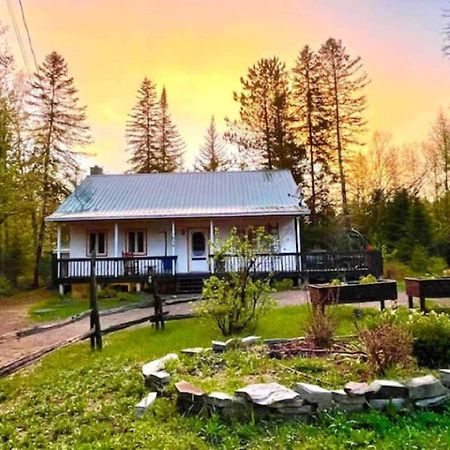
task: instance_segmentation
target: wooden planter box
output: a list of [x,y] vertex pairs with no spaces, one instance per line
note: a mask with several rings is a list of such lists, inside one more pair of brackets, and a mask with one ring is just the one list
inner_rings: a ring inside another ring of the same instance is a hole
[[317,285],[310,285],[309,290],[311,301],[314,306],[319,306],[323,308],[328,304],[341,304],[362,303],[366,302],[379,301],[381,309],[385,309],[385,300],[397,300],[397,284],[395,280],[385,280],[367,284],[345,284],[338,286],[333,286],[329,284]]
[[417,296],[420,300],[420,309],[425,312],[425,298],[450,298],[450,277],[444,277],[433,279],[421,278],[405,278],[405,287],[408,298],[409,308],[413,308],[413,298]]

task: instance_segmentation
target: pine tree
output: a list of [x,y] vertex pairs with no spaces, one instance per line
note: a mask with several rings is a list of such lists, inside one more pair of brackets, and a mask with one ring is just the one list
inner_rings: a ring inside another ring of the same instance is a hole
[[293,79],[292,100],[294,112],[296,139],[307,148],[307,161],[304,168],[309,177],[304,177],[304,187],[310,192],[306,200],[311,212],[310,218],[312,223],[316,223],[318,211],[327,211],[330,204],[329,193],[329,188],[332,177],[331,167],[333,159],[328,142],[328,133],[330,125],[327,119],[327,114],[322,91],[320,67],[320,58],[306,45],[299,54],[293,72]]
[[76,149],[91,142],[89,127],[86,123],[85,107],[80,106],[73,78],[69,76],[67,64],[61,55],[53,51],[44,61],[35,74],[31,84],[31,91],[28,103],[34,146],[33,153],[34,171],[39,177],[39,187],[37,191],[37,201],[39,205],[38,229],[33,282],[36,288],[39,284],[39,270],[44,243],[46,226],[44,219],[63,196],[67,195],[72,187],[71,183],[78,169]]
[[224,144],[221,137],[216,128],[214,116],[212,116],[210,123],[205,136],[205,142],[201,148],[195,164],[195,169],[199,171],[221,171],[229,169],[230,162],[227,156]]
[[163,87],[159,104],[159,116],[157,126],[157,149],[158,159],[157,164],[158,172],[171,172],[181,170],[183,166],[182,156],[183,156],[185,144],[178,132],[176,125],[173,122],[169,110],[166,91],[165,87]]
[[126,137],[128,146],[128,150],[132,155],[129,161],[132,172],[141,173],[159,172],[158,135],[159,105],[157,100],[156,87],[148,78],[144,78],[138,91],[137,97],[137,101],[129,115],[126,128]]
[[[264,167],[268,169],[291,169],[298,180],[300,173],[300,161],[302,157],[302,149],[295,144],[292,129],[292,120],[290,108],[288,73],[284,64],[276,57],[268,59],[261,59],[248,70],[247,76],[241,78],[242,89],[240,93],[234,93],[234,99],[240,104],[240,124],[233,124],[233,132],[226,132],[226,138],[232,143],[254,149],[260,156]],[[244,138],[234,132],[240,128],[244,130]],[[253,140],[247,141],[246,138],[254,136]]]
[[320,47],[319,56],[321,63],[321,75],[324,87],[323,92],[325,104],[328,112],[328,121],[330,122],[332,131],[330,144],[336,149],[336,153],[338,165],[338,172],[341,190],[342,210],[347,227],[351,227],[349,212],[345,168],[352,145],[360,144],[358,133],[363,131],[366,123],[363,116],[366,106],[366,97],[362,92],[369,81],[366,73],[364,72],[360,57],[352,58],[347,52],[341,41],[330,38]]

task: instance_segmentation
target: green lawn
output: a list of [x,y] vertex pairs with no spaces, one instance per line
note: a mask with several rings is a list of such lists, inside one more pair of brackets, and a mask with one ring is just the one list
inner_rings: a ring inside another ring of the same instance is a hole
[[[405,415],[384,416],[374,413],[351,416],[328,415],[308,426],[294,421],[243,423],[227,425],[214,418],[181,417],[176,411],[173,399],[158,399],[154,410],[139,420],[135,418],[134,406],[146,393],[140,373],[141,364],[169,352],[176,351],[184,347],[209,345],[211,340],[220,337],[212,325],[197,319],[168,322],[164,332],[158,332],[148,326],[116,333],[105,338],[105,349],[101,352],[91,353],[88,343],[77,344],[51,354],[34,367],[16,375],[0,380],[0,449],[26,448],[71,449],[200,449],[215,448],[238,449],[341,449],[348,448],[413,449],[448,449],[450,445],[450,410],[445,415],[427,412]],[[297,336],[304,331],[307,307],[282,307],[263,320],[256,332],[264,337]],[[353,307],[339,307],[339,316],[342,320],[339,332],[345,334],[353,332]],[[314,374],[316,364],[305,364],[303,371],[311,370]]]
[[[57,293],[51,293],[47,298],[36,303],[29,309],[29,316],[33,321],[40,322],[44,322],[65,319],[81,313],[90,309],[89,303],[89,299],[74,299],[69,296],[60,297]],[[120,294],[120,296],[111,298],[99,298],[98,303],[100,309],[108,309],[127,305],[138,302],[143,298],[139,295],[133,294]]]

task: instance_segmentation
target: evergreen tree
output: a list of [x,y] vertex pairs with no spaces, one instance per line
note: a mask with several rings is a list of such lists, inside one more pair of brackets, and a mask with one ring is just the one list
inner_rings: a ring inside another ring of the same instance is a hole
[[34,142],[33,154],[34,172],[39,176],[39,186],[36,193],[38,208],[37,228],[38,228],[33,281],[33,287],[39,286],[39,269],[43,250],[46,226],[44,219],[62,198],[69,193],[78,168],[76,148],[87,144],[91,142],[89,127],[86,123],[85,107],[80,106],[78,97],[73,78],[69,76],[67,64],[61,55],[53,51],[46,58],[35,74],[31,84],[31,91],[28,103],[30,116],[30,124]]
[[296,138],[307,148],[307,162],[304,169],[308,176],[304,178],[304,186],[309,194],[306,200],[311,212],[310,219],[313,225],[316,221],[318,211],[326,212],[330,206],[329,188],[332,178],[331,166],[333,159],[328,142],[329,123],[327,119],[327,113],[323,97],[321,82],[320,60],[309,46],[305,46],[299,54],[293,72],[293,78],[292,101],[294,109]]
[[159,172],[159,139],[158,135],[159,107],[155,85],[148,78],[144,78],[138,91],[137,97],[137,101],[129,115],[126,128],[126,134],[128,150],[132,155],[129,161],[132,172],[141,173]]
[[351,146],[360,143],[358,134],[362,132],[366,123],[363,116],[366,106],[366,98],[362,91],[368,83],[367,74],[364,72],[360,57],[353,58],[347,52],[341,41],[330,38],[320,47],[319,56],[321,63],[321,75],[323,83],[323,96],[328,113],[327,121],[331,124],[331,138],[330,143],[336,150],[339,178],[341,191],[342,209],[348,227],[350,227],[350,221],[345,167],[347,162]]
[[216,128],[214,116],[213,115],[205,137],[205,142],[201,148],[195,164],[195,169],[201,171],[217,171],[226,170],[229,168],[230,162],[227,156],[223,141]]
[[163,87],[159,104],[159,116],[157,126],[157,153],[158,157],[157,166],[158,172],[171,172],[181,170],[183,166],[182,158],[185,145],[178,132],[176,125],[173,122],[169,110],[166,91],[165,87]]
[[[296,145],[293,137],[292,122],[290,107],[288,75],[285,64],[276,57],[268,59],[261,59],[254,65],[250,67],[246,76],[241,78],[242,89],[240,93],[234,93],[234,99],[240,104],[240,126],[234,126],[234,130],[243,129],[245,139],[241,138],[240,134],[226,133],[227,139],[232,143],[254,149],[260,156],[263,166],[268,169],[291,169],[298,182],[300,178],[300,163],[304,153],[302,148]],[[245,140],[249,137],[254,137],[251,141]]]

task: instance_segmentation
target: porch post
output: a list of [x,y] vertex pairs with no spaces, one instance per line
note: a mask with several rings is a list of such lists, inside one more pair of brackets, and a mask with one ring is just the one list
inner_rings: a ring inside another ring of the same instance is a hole
[[[61,226],[58,222],[57,227],[57,247],[56,251],[57,263],[57,272],[58,278],[59,280],[61,274],[60,272],[61,268],[61,264],[60,260],[61,256]],[[59,293],[62,297],[64,294],[64,286],[61,284],[59,284]]]
[[116,222],[114,225],[114,257],[119,257],[119,224]]
[[296,248],[298,255],[299,267],[299,271],[303,270],[302,269],[302,265],[301,250],[302,252],[301,245],[300,225],[298,217],[295,217],[295,223],[296,243]]
[[[211,272],[213,275],[215,270],[214,263],[213,253],[214,245],[214,226],[212,218],[210,221],[210,238],[211,248],[209,252],[212,256],[211,261]],[[209,259],[209,254],[208,257]]]
[[[171,233],[172,255],[172,256],[176,256],[176,231],[175,222],[176,221],[172,220]],[[175,265],[172,266],[172,270],[174,274],[176,267],[176,262]]]

